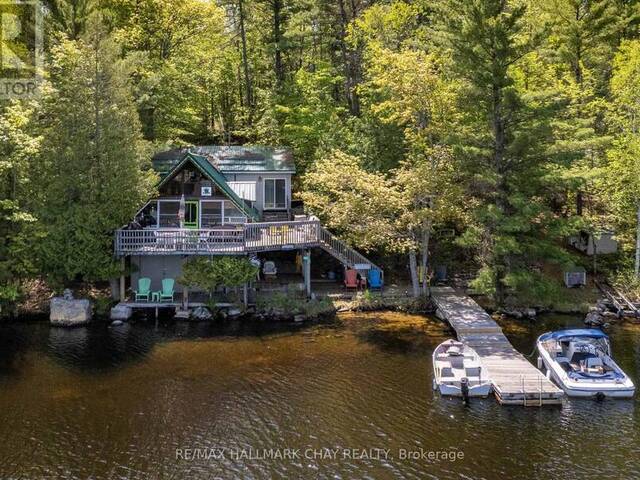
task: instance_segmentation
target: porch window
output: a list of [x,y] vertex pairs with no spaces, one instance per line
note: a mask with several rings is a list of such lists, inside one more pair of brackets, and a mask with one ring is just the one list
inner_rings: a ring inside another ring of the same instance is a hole
[[201,224],[201,228],[212,228],[222,224],[222,201],[202,201]]
[[179,214],[180,201],[159,201],[159,224],[160,228],[179,228],[180,226]]
[[247,219],[243,212],[235,206],[232,202],[228,201],[224,201],[224,224],[240,224],[245,223]]
[[149,202],[138,214],[135,220],[139,223],[141,227],[146,228],[157,228],[158,224],[158,208],[157,206],[158,202],[154,200]]
[[264,179],[264,209],[286,209],[286,179]]

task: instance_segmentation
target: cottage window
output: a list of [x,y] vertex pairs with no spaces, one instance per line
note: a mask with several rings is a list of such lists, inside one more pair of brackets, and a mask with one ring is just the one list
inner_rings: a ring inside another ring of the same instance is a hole
[[285,179],[264,179],[264,209],[286,209],[286,183]]
[[233,203],[229,201],[224,201],[224,224],[240,224],[246,222],[246,217],[241,210],[236,207]]
[[201,222],[202,228],[211,228],[222,224],[222,201],[202,201]]
[[136,220],[141,227],[146,228],[155,228],[158,226],[158,222],[157,201],[150,201],[138,214],[136,217]]
[[180,226],[179,212],[180,202],[178,201],[159,201],[159,226],[162,228],[179,228]]

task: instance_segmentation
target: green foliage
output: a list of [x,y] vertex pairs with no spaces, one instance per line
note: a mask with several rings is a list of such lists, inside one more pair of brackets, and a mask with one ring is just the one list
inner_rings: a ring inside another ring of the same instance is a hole
[[92,299],[93,301],[95,313],[98,317],[106,317],[109,315],[111,308],[115,303],[110,296],[105,296],[101,295]]
[[63,41],[53,49],[49,66],[51,87],[39,113],[42,130],[41,147],[37,161],[33,162],[34,213],[46,228],[46,235],[37,245],[43,270],[53,282],[66,283],[80,278],[88,281],[112,278],[119,271],[111,252],[113,231],[129,221],[142,202],[152,194],[156,177],[148,168],[148,152],[143,141],[129,83],[130,70],[127,61],[121,58],[119,45],[105,32],[98,18],[81,40]]
[[196,287],[211,293],[219,286],[224,286],[233,287],[240,286],[256,278],[258,267],[254,265],[246,257],[236,257],[227,256],[211,258],[195,257],[191,258],[184,264],[181,277],[177,281],[188,287]]
[[0,117],[0,312],[4,306],[9,306],[17,301],[21,294],[20,283],[25,279],[37,273],[37,267],[33,252],[33,246],[42,236],[41,228],[29,207],[32,190],[33,175],[30,169],[30,161],[39,151],[40,138],[33,133],[32,117],[38,105],[20,104],[16,103],[7,107]]
[[202,0],[45,0],[46,52],[42,100],[0,103],[0,293],[0,305],[16,301],[23,280],[41,274],[56,283],[107,278],[119,272],[111,257],[112,230],[127,222],[152,191],[155,178],[148,170],[149,140],[158,148],[190,144],[259,143],[292,147],[303,182],[305,205],[345,239],[360,248],[428,255],[442,251],[439,234],[449,232],[455,255],[474,254],[479,272],[476,287],[497,297],[550,295],[543,274],[529,274],[542,264],[570,262],[563,240],[573,232],[614,228],[625,253],[616,265],[626,269],[634,246],[639,185],[640,52],[638,2],[559,0],[524,2],[517,0],[396,0],[369,2],[235,0],[221,3]]
[[310,317],[316,317],[334,313],[335,309],[330,299],[324,298],[313,300],[308,300],[298,295],[278,292],[273,292],[268,294],[259,296],[257,300],[257,310],[261,312],[271,312],[275,311],[284,316],[291,316],[301,314]]
[[357,158],[338,151],[334,151],[318,160],[304,178],[304,190],[301,195],[307,208],[322,219],[330,227],[337,231],[352,244],[367,250],[375,247],[398,251],[406,250],[408,244],[407,233],[398,223],[399,217],[406,205],[404,197],[392,183],[380,173],[366,171]]

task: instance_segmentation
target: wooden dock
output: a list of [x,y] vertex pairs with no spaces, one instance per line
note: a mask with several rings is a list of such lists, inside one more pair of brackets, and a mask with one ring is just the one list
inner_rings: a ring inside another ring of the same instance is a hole
[[530,406],[538,406],[561,403],[564,393],[549,380],[510,344],[499,325],[474,301],[467,295],[455,292],[451,287],[433,287],[432,296],[440,317],[448,321],[455,330],[459,340],[467,344],[475,350],[481,358],[484,369],[492,380],[496,398],[502,404],[512,404]]

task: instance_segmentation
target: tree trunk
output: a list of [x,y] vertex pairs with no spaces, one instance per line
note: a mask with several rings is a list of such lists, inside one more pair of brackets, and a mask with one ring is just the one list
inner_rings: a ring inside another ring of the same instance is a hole
[[423,295],[428,295],[429,291],[429,280],[427,276],[427,269],[429,265],[429,250],[430,236],[432,224],[432,219],[427,220],[423,229],[422,236],[422,246],[421,259],[423,276],[422,287],[422,291]]
[[640,277],[640,200],[637,205],[636,220],[636,241],[635,256],[635,260],[634,269],[636,277]]
[[[359,99],[356,90],[357,78],[356,54],[349,51],[346,41],[347,33],[347,28],[350,22],[345,5],[344,0],[339,0],[340,18],[340,53],[345,75],[345,86],[344,84],[346,98],[349,106],[350,113],[355,116],[359,116],[360,112],[360,108]],[[351,13],[355,17],[356,13],[355,11]]]
[[416,298],[420,296],[420,286],[418,277],[417,266],[417,260],[415,251],[411,250],[409,253],[409,260],[411,276],[413,295]]
[[245,26],[245,17],[243,5],[243,0],[238,0],[238,6],[239,20],[242,54],[242,61],[245,84],[245,101],[248,112],[248,123],[252,124],[252,111],[253,107],[252,102],[252,88],[247,53],[247,46]]
[[282,61],[281,43],[282,39],[281,20],[282,0],[272,0],[273,14],[273,37],[275,51],[274,54],[274,65],[276,80],[276,85],[278,89],[281,87],[284,82],[284,71]]
[[[504,155],[506,147],[505,122],[503,115],[502,104],[502,89],[499,85],[493,84],[493,118],[492,118],[494,138],[494,159],[493,157],[494,168],[500,180],[498,181],[495,196],[495,204],[498,211],[504,214],[507,206],[507,189],[505,180]],[[500,307],[504,302],[504,286],[503,281],[505,274],[505,261],[504,254],[496,255],[494,251],[491,256],[495,275],[495,298],[496,304]],[[492,237],[496,235],[496,226],[492,223],[489,230]]]

